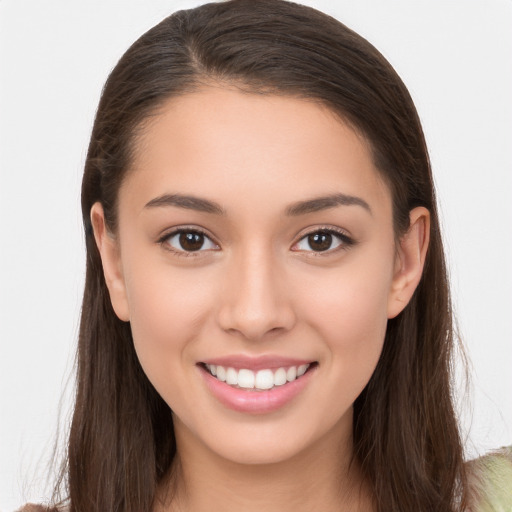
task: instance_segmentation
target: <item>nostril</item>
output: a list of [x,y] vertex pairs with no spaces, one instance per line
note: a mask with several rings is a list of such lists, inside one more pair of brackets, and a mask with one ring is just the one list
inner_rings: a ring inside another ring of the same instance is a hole
[[248,340],[252,340],[256,341],[268,336],[274,337],[292,329],[296,321],[296,317],[294,312],[290,305],[283,301],[281,304],[273,304],[269,301],[263,304],[246,304],[243,299],[239,300],[235,298],[231,302],[227,301],[223,304],[219,310],[217,320],[220,327],[226,332],[233,334],[237,334]]

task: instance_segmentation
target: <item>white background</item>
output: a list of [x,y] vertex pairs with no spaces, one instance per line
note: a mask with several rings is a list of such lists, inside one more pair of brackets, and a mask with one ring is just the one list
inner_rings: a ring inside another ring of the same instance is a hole
[[[0,512],[12,511],[26,500],[42,501],[45,469],[57,430],[60,399],[67,385],[60,413],[61,425],[67,425],[73,381],[72,368],[84,271],[84,251],[79,210],[79,188],[86,147],[99,94],[107,74],[130,43],[172,11],[197,5],[197,1],[97,0],[0,0]],[[468,457],[512,442],[512,150],[512,1],[506,0],[369,0],[313,1],[304,2],[332,14],[370,40],[393,64],[410,89],[422,119],[430,149],[437,184],[456,307],[463,339],[474,369],[470,408],[462,416],[464,429],[471,432],[467,445]]]

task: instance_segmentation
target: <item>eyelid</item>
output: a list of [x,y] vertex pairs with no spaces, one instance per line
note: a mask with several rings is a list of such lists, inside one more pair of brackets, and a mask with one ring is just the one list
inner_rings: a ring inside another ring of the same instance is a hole
[[[308,230],[299,234],[296,241],[292,246],[291,250],[297,252],[308,253],[314,256],[325,256],[330,255],[341,250],[347,250],[356,244],[356,240],[343,229],[332,226],[319,226],[312,228],[308,228]],[[337,247],[323,251],[292,249],[307,237],[319,232],[330,234],[338,238],[341,242]]]
[[[169,251],[179,256],[194,257],[202,256],[206,252],[220,250],[220,245],[216,242],[215,238],[204,229],[197,226],[186,226],[178,226],[168,229],[157,239],[157,243],[162,246],[165,250]],[[181,233],[197,233],[202,235],[217,247],[214,249],[200,249],[196,251],[188,251],[177,249],[166,243],[169,239]]]
[[[157,243],[167,250],[179,256],[194,257],[204,255],[205,252],[220,250],[220,245],[211,234],[204,229],[198,226],[184,225],[186,226],[178,226],[168,229],[157,239]],[[315,226],[304,231],[297,236],[296,240],[290,249],[295,252],[309,253],[315,256],[320,256],[329,255],[340,250],[347,250],[357,243],[344,229],[332,226]],[[200,249],[196,251],[179,250],[166,243],[170,238],[179,234],[188,232],[201,234],[217,247],[214,249]],[[297,244],[309,236],[319,232],[328,233],[338,238],[341,242],[337,247],[323,251],[305,250],[293,249]]]

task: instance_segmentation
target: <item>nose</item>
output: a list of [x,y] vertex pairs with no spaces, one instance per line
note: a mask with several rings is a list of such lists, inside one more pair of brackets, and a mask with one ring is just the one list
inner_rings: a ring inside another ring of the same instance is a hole
[[296,318],[291,298],[287,292],[286,280],[282,271],[269,253],[260,247],[258,250],[248,251],[234,259],[225,276],[225,286],[221,297],[219,297],[218,322],[223,331],[237,334],[248,340],[255,341],[263,339],[266,335],[289,331],[295,324]]

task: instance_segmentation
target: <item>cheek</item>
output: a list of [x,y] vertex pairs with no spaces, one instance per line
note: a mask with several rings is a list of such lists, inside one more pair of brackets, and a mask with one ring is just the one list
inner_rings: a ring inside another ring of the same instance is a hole
[[333,326],[343,327],[343,333],[371,332],[376,327],[386,323],[388,298],[391,287],[393,270],[391,258],[386,261],[358,261],[356,265],[347,265],[323,274],[314,276],[309,282],[305,282],[304,287],[310,293],[300,293],[308,303],[308,309],[313,313],[312,318],[317,315],[320,326],[328,327]]
[[203,281],[196,273],[178,272],[170,267],[146,265],[131,267],[127,273],[127,291],[130,314],[130,321],[135,348],[140,362],[147,376],[158,391],[162,390],[169,384],[168,375],[177,373],[183,367],[183,363],[190,363],[192,359],[188,355],[195,342],[199,337],[200,330],[204,327],[204,319],[210,309],[212,302],[210,289],[202,285]]
[[381,353],[387,326],[387,307],[392,278],[392,258],[385,261],[373,261],[369,264],[362,261],[360,265],[337,269],[313,283],[309,283],[309,289],[316,291],[308,297],[303,294],[304,299],[301,308],[311,329],[319,334],[325,345],[329,354],[328,362],[336,369],[336,375],[345,377],[345,383],[351,382],[357,395],[366,384],[374,370]]

